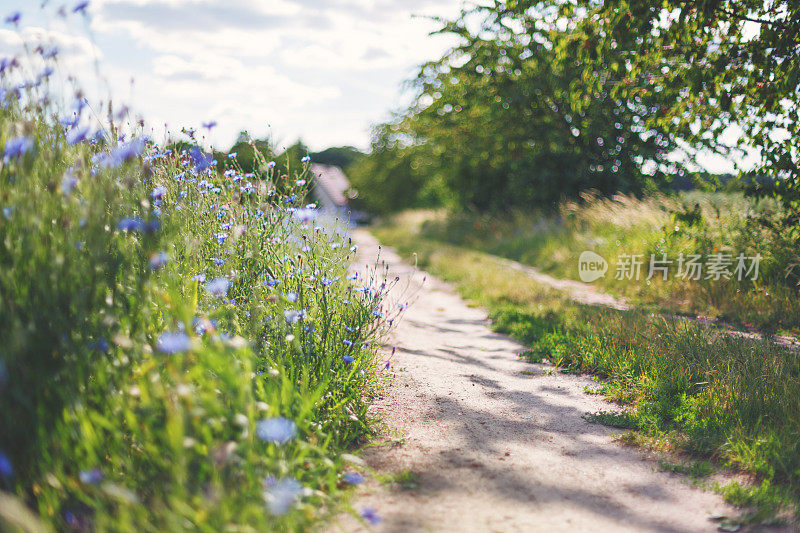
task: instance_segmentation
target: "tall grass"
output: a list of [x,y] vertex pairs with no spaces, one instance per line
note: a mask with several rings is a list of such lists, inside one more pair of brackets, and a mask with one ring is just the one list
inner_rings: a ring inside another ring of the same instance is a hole
[[606,379],[599,391],[629,406],[630,412],[624,417],[625,425],[639,430],[635,440],[737,468],[752,475],[752,486],[727,485],[723,491],[735,504],[756,506],[746,520],[759,521],[774,515],[784,504],[799,510],[800,494],[800,361],[796,353],[768,342],[741,338],[690,321],[652,316],[642,312],[623,312],[575,304],[558,291],[541,285],[520,272],[495,261],[483,253],[425,238],[413,231],[415,220],[404,217],[374,230],[380,239],[409,257],[414,252],[421,266],[455,284],[462,294],[487,308],[497,330],[512,335],[528,346],[524,356],[535,363],[546,358],[565,369],[593,373]]
[[[800,331],[799,255],[795,245],[769,226],[780,217],[780,206],[771,200],[754,201],[737,193],[711,193],[691,192],[678,195],[655,195],[639,199],[621,195],[606,199],[587,194],[581,200],[562,203],[556,213],[518,211],[502,217],[469,213],[440,213],[419,224],[424,236],[511,258],[537,267],[558,277],[578,279],[578,258],[585,249],[598,253],[609,262],[608,274],[594,283],[612,293],[630,298],[636,304],[673,313],[709,316],[770,331]],[[761,255],[758,280],[683,280],[676,277],[678,255],[700,254],[705,260],[713,253]],[[647,261],[652,253],[659,259],[664,253],[673,262],[668,280],[664,281],[658,275],[647,281],[647,263],[639,280],[615,279],[620,254],[641,254]]]
[[[307,168],[290,177],[264,160],[267,173],[245,175],[234,159],[217,162],[195,145],[184,151],[156,144],[136,131],[123,132],[114,123],[111,108],[105,129],[86,135],[99,118],[90,114],[79,95],[69,110],[53,103],[62,89],[47,84],[55,56],[40,46],[28,63],[16,59],[4,67],[0,92],[0,145],[5,153],[0,166],[0,470],[0,528],[41,527],[59,530],[141,531],[305,529],[322,514],[335,510],[346,464],[341,453],[371,431],[366,409],[375,382],[376,343],[385,327],[382,285],[347,271],[355,247],[335,225],[322,222],[316,207],[305,205]],[[37,520],[15,510],[22,504],[33,510]]]

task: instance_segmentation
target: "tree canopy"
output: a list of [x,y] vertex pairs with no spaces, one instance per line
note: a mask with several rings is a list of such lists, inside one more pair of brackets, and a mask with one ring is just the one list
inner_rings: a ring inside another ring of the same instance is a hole
[[[737,159],[745,147],[761,157],[756,173],[772,178],[755,182],[760,194],[778,194],[787,206],[800,211],[798,170],[798,102],[800,7],[787,0],[765,2],[722,0],[499,1],[465,11],[455,20],[442,22],[441,32],[458,36],[461,43],[440,59],[423,65],[410,85],[417,95],[412,105],[377,131],[372,158],[408,158],[406,184],[434,181],[445,186],[452,202],[480,209],[495,209],[510,205],[546,205],[589,188],[608,194],[618,191],[637,193],[683,181],[698,173],[697,154],[711,151]],[[374,169],[376,182],[383,184],[401,163]],[[723,141],[723,131],[741,132],[733,143]]]

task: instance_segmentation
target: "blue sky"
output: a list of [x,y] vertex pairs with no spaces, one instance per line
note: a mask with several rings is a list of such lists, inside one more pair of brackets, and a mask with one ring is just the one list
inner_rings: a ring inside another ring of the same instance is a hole
[[[87,93],[98,99],[111,97],[139,112],[156,132],[161,132],[165,123],[172,132],[211,120],[218,122],[208,141],[224,149],[242,129],[257,137],[270,135],[283,146],[301,137],[313,150],[332,145],[352,144],[366,149],[371,125],[383,120],[403,103],[402,82],[413,75],[418,64],[437,57],[453,43],[446,38],[427,36],[437,25],[426,16],[454,16],[461,8],[461,0],[95,0],[91,1],[87,21],[77,16],[60,17],[56,14],[62,5],[71,10],[78,0],[48,0],[42,9],[40,0],[0,0],[0,15],[19,10],[23,16],[18,30],[7,24],[0,28],[0,54],[9,55],[20,50],[20,33],[28,40],[43,39],[61,46],[63,69],[77,74]],[[101,79],[96,77],[95,59],[99,60]]]

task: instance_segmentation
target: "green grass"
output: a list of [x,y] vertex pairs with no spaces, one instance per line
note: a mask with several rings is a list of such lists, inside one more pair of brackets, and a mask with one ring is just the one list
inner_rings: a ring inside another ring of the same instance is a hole
[[547,359],[565,369],[592,373],[606,380],[597,390],[628,407],[624,415],[605,413],[590,415],[596,421],[639,430],[626,440],[686,454],[748,473],[756,482],[743,490],[753,496],[736,500],[758,508],[747,520],[758,520],[784,506],[796,511],[800,496],[800,359],[797,354],[765,341],[743,340],[686,320],[669,320],[637,311],[624,312],[575,304],[558,291],[537,283],[523,273],[502,265],[486,254],[424,237],[401,216],[396,223],[375,227],[374,232],[383,243],[397,248],[405,258],[415,254],[420,266],[449,281],[454,282],[463,296],[487,308],[496,330],[512,335],[528,346],[527,357],[533,361]]
[[[606,276],[594,282],[599,287],[645,308],[679,314],[707,316],[772,332],[800,332],[800,295],[798,291],[800,255],[795,244],[783,238],[780,232],[768,229],[780,216],[780,207],[771,200],[756,201],[735,193],[705,193],[694,192],[673,196],[656,195],[643,199],[620,196],[610,199],[587,196],[581,202],[563,202],[557,213],[517,212],[501,216],[426,211],[410,212],[397,218],[414,227],[426,238],[463,246],[512,259],[535,266],[556,277],[578,279],[578,256],[585,250],[595,251],[610,263]],[[762,255],[757,281],[715,280],[684,281],[675,277],[679,255],[700,254],[704,260],[712,253]],[[648,281],[646,263],[639,281],[615,279],[619,254],[640,254],[648,261],[652,253],[658,258],[664,253],[672,262],[668,281],[662,281],[659,275]]]
[[[303,209],[305,168],[293,176],[274,168],[255,176],[244,176],[235,159],[222,161],[219,169],[199,170],[200,155],[140,141],[118,141],[114,124],[106,124],[105,141],[70,145],[57,121],[64,111],[41,96],[46,87],[40,84],[15,97],[5,93],[0,114],[0,144],[7,153],[17,137],[31,142],[24,154],[7,154],[0,164],[0,467],[0,529],[30,526],[62,531],[184,531],[305,530],[339,505],[346,465],[341,453],[361,443],[372,429],[366,406],[376,385],[376,344],[383,332],[380,292],[356,290],[372,280],[349,280],[350,243],[331,223],[320,229]],[[259,422],[283,416],[294,424],[282,440],[258,432]]]

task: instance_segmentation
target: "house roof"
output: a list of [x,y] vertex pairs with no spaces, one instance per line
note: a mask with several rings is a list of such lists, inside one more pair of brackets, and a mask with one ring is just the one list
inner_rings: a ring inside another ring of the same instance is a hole
[[311,164],[311,172],[317,187],[322,188],[328,197],[329,197],[339,206],[343,206],[347,204],[346,191],[350,188],[350,184],[343,171],[338,167],[329,165]]

